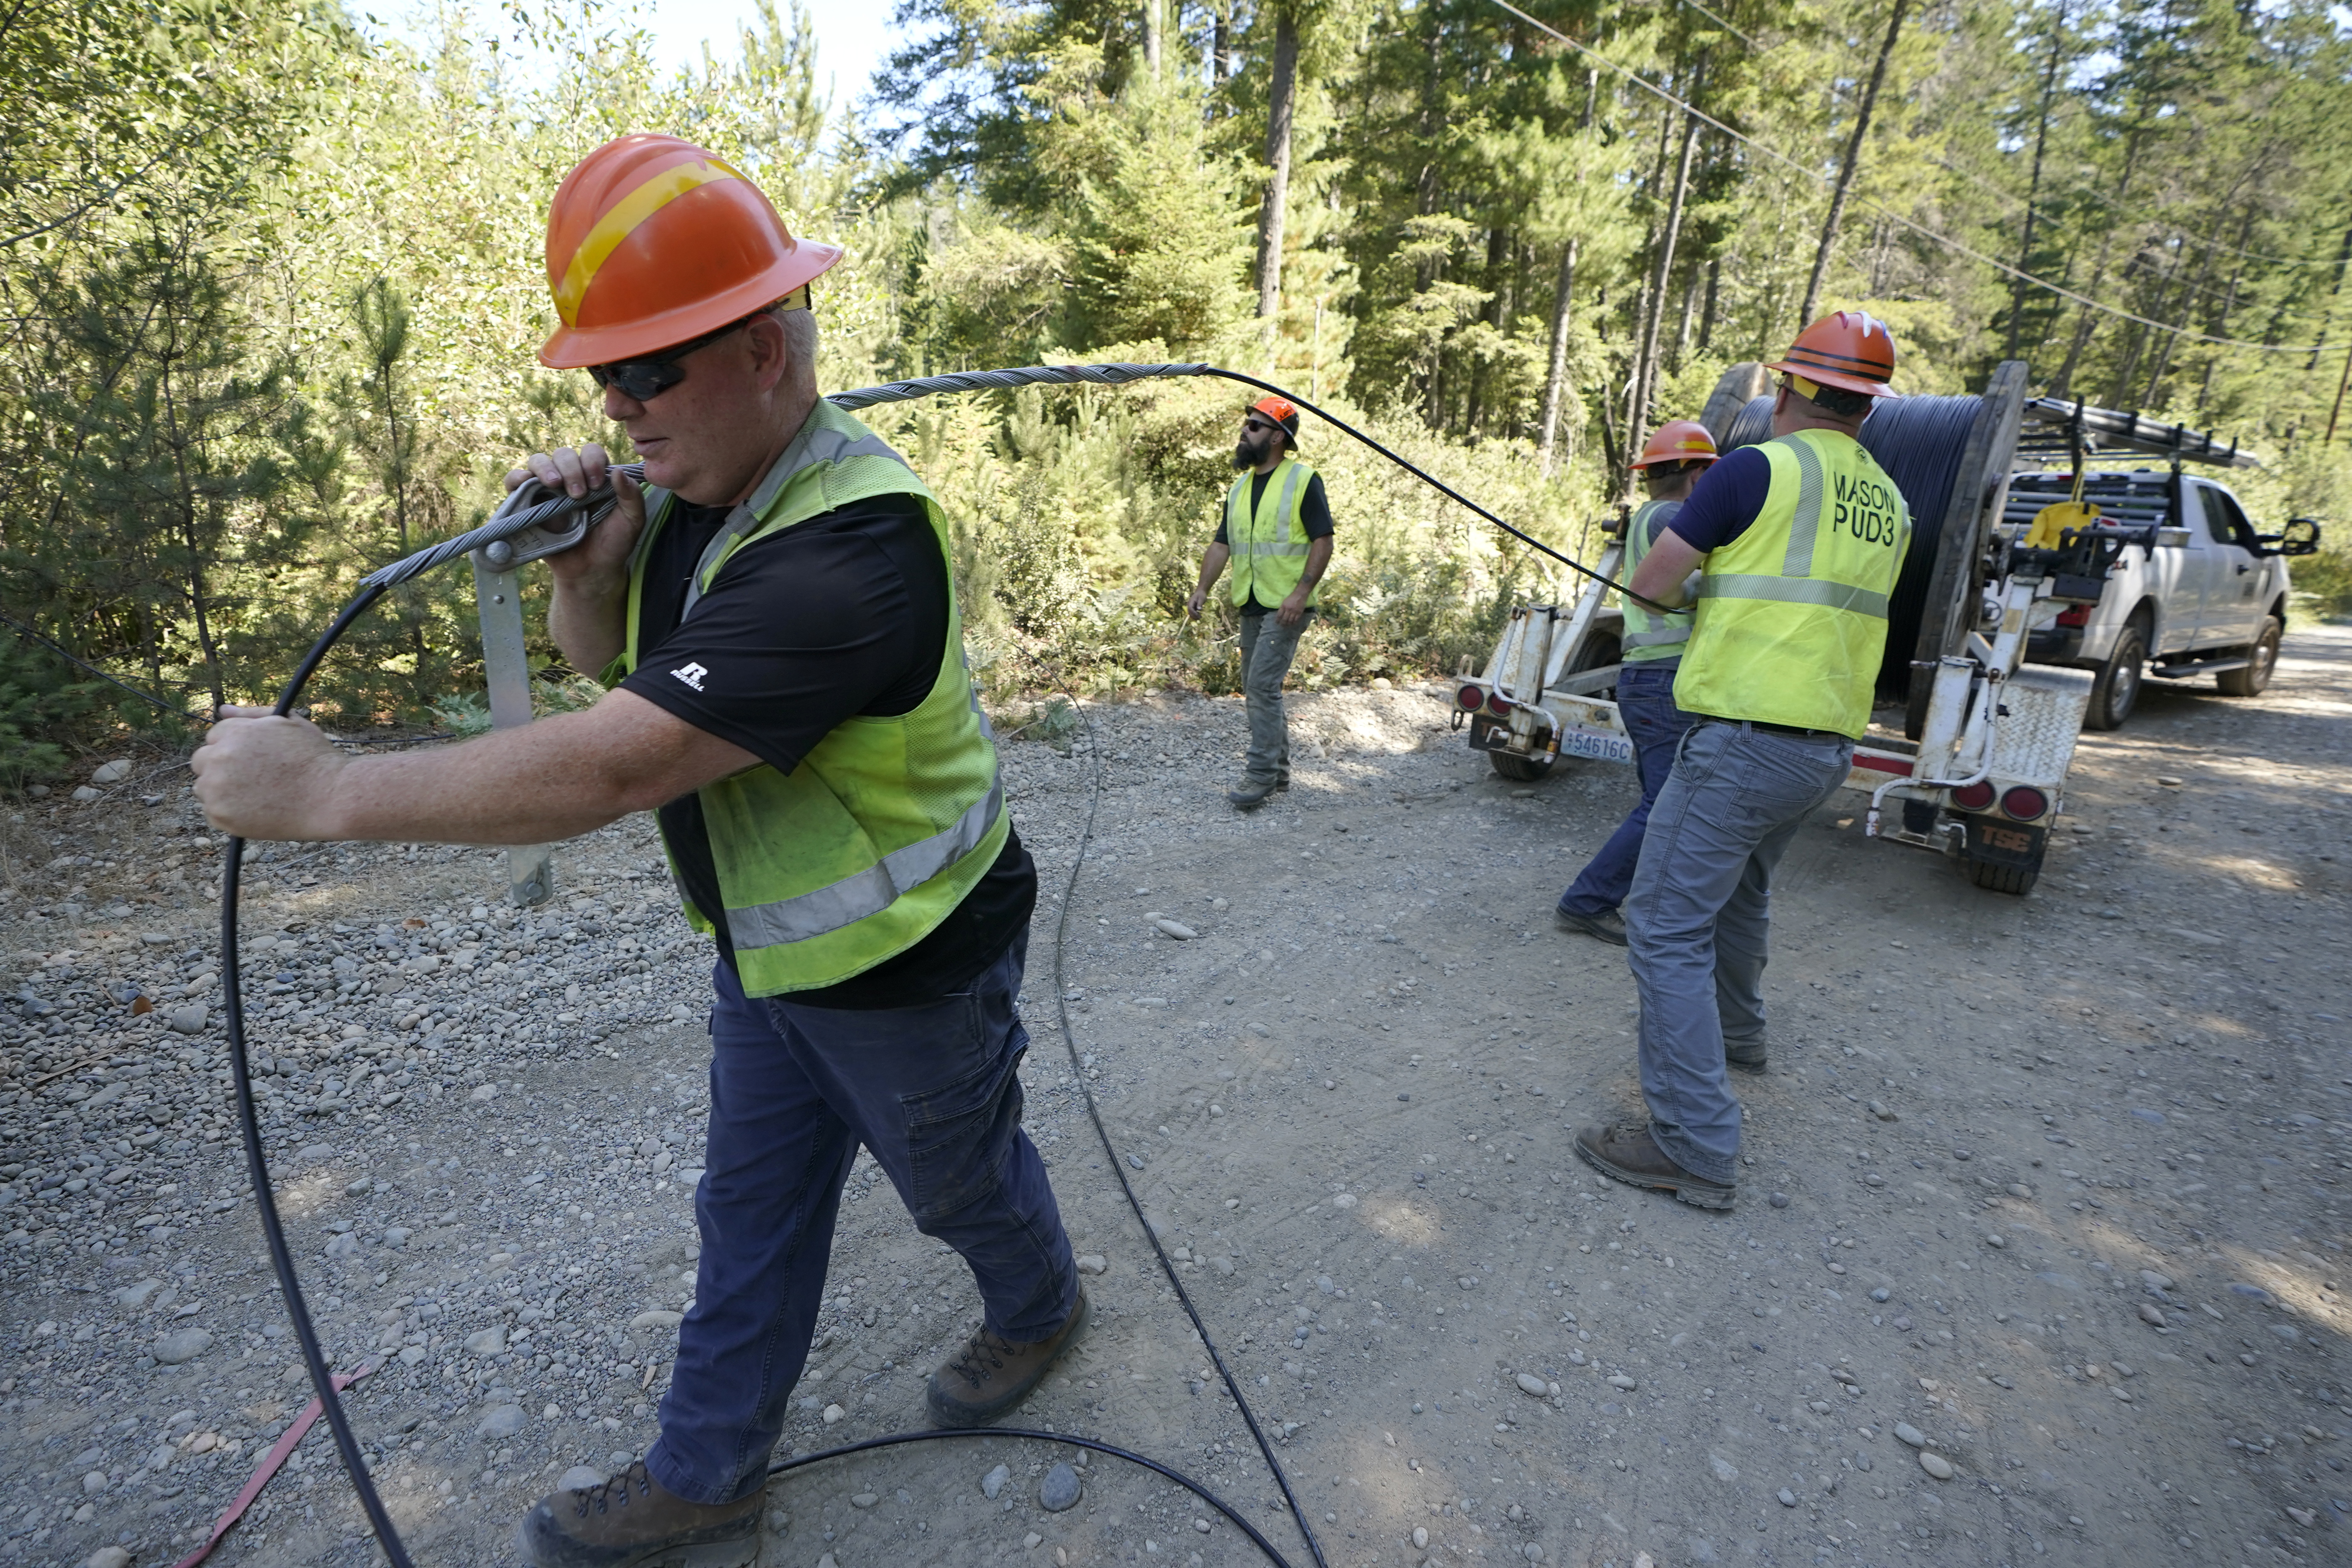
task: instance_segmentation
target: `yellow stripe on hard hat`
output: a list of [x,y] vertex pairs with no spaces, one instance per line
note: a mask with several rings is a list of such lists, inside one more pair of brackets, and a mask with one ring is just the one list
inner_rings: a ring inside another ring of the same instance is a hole
[[743,178],[740,174],[716,158],[678,164],[665,170],[628,193],[596,222],[576,249],[554,294],[554,302],[565,325],[577,327],[578,309],[602,264],[638,226],[672,201],[700,185],[720,180]]

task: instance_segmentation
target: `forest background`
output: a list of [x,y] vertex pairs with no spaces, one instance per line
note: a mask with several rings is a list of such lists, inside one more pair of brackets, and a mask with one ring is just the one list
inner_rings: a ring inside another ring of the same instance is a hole
[[[136,728],[174,733],[214,701],[265,699],[366,569],[485,516],[517,452],[614,435],[583,374],[543,372],[545,204],[567,168],[594,144],[634,129],[685,135],[752,173],[795,229],[848,247],[818,291],[825,386],[1053,359],[1205,360],[1257,373],[1330,405],[1540,537],[1580,551],[1622,490],[1626,442],[1658,419],[1692,415],[1727,364],[1773,355],[1811,314],[1859,306],[1895,326],[1908,391],[1973,389],[2001,358],[2027,359],[2034,389],[2221,428],[2266,459],[2239,488],[2265,528],[2294,512],[2352,525],[2352,424],[2339,413],[2352,348],[2352,32],[2315,0],[898,0],[901,50],[846,102],[824,96],[806,15],[767,5],[732,47],[667,73],[654,64],[657,14],[582,1],[442,11],[386,43],[338,6],[277,0],[5,0],[0,35],[0,789],[35,786]],[[1179,611],[1215,518],[1240,402],[1229,383],[1159,382],[1128,389],[940,399],[872,413],[950,507],[975,665],[998,705],[1053,685],[1234,684],[1231,616],[1185,626]],[[1340,546],[1299,671],[1307,686],[1440,669],[1484,648],[1512,598],[1551,584],[1538,558],[1310,419],[1305,455],[1329,476]],[[312,689],[318,716],[346,735],[481,722],[470,582],[450,571],[412,584],[343,644]],[[2296,568],[2324,609],[2352,605],[2352,558],[2337,548]],[[559,707],[589,695],[546,643],[532,605],[541,691]]]

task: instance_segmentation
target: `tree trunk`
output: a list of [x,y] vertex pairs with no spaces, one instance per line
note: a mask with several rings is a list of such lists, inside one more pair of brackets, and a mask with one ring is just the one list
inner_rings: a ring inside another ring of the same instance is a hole
[[1264,197],[1259,229],[1258,283],[1258,315],[1265,322],[1265,339],[1270,348],[1277,331],[1285,215],[1291,159],[1298,40],[1295,11],[1286,4],[1277,5],[1268,102],[1268,122],[1265,160],[1270,173]]
[[1212,37],[1212,68],[1213,87],[1221,89],[1232,75],[1232,12],[1231,0],[1223,0],[1213,16]]
[[[2054,99],[2055,79],[2061,66],[2066,14],[2065,0],[2061,1],[2052,26],[2050,53],[2043,83],[2018,264],[2020,271],[2030,271],[2039,189],[2042,174],[2047,136]],[[2020,345],[2021,317],[2027,286],[2022,278],[2012,279],[2011,309],[2004,359],[2017,359]]]
[[1703,357],[1711,348],[1712,337],[1717,320],[1721,270],[1721,257],[1709,259],[1697,348],[1697,353]]
[[[2209,239],[2195,278],[2184,292],[2179,310],[2179,321],[2159,348],[2141,405],[2145,406],[2154,405],[2155,395],[2182,331],[2186,330],[2197,312],[2200,301],[2210,275],[2218,247]],[[2245,231],[2242,228],[2240,245],[2244,241]],[[2252,224],[2250,211],[2246,225]]]
[[1859,108],[1856,123],[1835,182],[1813,267],[1798,316],[1798,330],[1811,322],[1842,222],[1853,178],[1892,52],[1896,44],[1908,0],[1894,0],[1889,25]]
[[1563,396],[1571,318],[1570,304],[1580,241],[1572,236],[1563,246],[1550,318],[1548,370],[1538,417],[1538,455],[1540,473],[1548,479],[1554,468],[1558,427]]
[[[1559,423],[1564,395],[1573,287],[1580,246],[1580,237],[1572,236],[1564,240],[1549,321],[1548,370],[1538,416],[1538,453],[1540,473],[1549,478],[1555,465]],[[1580,135],[1590,129],[1597,108],[1598,69],[1588,69],[1588,97],[1579,127]]]
[[1155,84],[1161,76],[1162,44],[1162,0],[1141,0],[1141,29],[1145,72]]
[[[1649,410],[1656,382],[1658,342],[1695,151],[1698,120],[1694,112],[1684,116],[1683,134],[1670,194],[1665,226],[1658,245],[1655,270],[1647,289],[1642,337],[1627,423],[1627,443],[1638,441],[1647,427]],[[1689,95],[1694,106],[1704,87],[1706,61],[1703,54],[1690,81]]]

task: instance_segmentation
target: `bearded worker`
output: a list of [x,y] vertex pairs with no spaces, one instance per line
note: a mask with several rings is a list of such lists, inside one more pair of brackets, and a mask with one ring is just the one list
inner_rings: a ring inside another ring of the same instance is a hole
[[1711,466],[1633,572],[1633,594],[1666,607],[1685,603],[1686,578],[1700,565],[1695,616],[1674,683],[1673,702],[1692,719],[1647,821],[1624,912],[1630,960],[1640,997],[1639,1066],[1648,1124],[1586,1127],[1574,1140],[1579,1155],[1610,1177],[1703,1207],[1727,1210],[1735,1204],[1743,1108],[1728,1089],[1727,1068],[1764,1073],[1769,1052],[1761,981],[1767,962],[1770,876],[1804,820],[1841,787],[1870,717],[1886,637],[1888,606],[1912,533],[1906,499],[1858,438],[1876,398],[1890,397],[1897,353],[1887,327],[1864,311],[1842,311],[1807,326],[1773,370],[1781,373],[1767,443],[1734,450]]
[[1021,1402],[1075,1339],[1087,1316],[1070,1246],[1038,1152],[1022,1130],[1017,1067],[1028,1042],[1017,1011],[1036,875],[1003,806],[995,748],[965,667],[943,510],[896,450],[817,395],[809,283],[840,258],[837,247],[794,239],[752,183],[707,151],[666,136],[630,135],[591,153],[556,192],[548,228],[547,269],[562,324],[540,353],[548,366],[587,369],[646,465],[642,491],[593,444],[535,454],[508,477],[580,496],[613,479],[618,504],[580,546],[551,558],[551,631],[574,668],[604,670],[610,690],[594,707],[437,751],[347,761],[310,723],[235,710],[196,754],[197,791],[215,826],[252,838],[530,844],[585,833],[635,810],[655,810],[689,922],[716,941],[708,1160],[694,1202],[703,1250],[659,1424],[646,1458],[599,1486],[543,1498],[520,1524],[520,1550],[535,1568],[616,1568],[673,1561],[730,1568],[757,1556],[766,1472],[819,1310],[840,1194],[860,1144],[872,1151],[922,1232],[954,1247],[973,1269],[984,1321],[930,1377],[928,1405],[941,1426],[982,1426]]
[[1283,396],[1267,395],[1244,412],[1232,463],[1242,473],[1228,493],[1217,533],[1206,552],[1186,609],[1196,621],[1219,575],[1233,562],[1232,601],[1241,615],[1240,663],[1250,733],[1242,782],[1226,798],[1238,811],[1253,811],[1289,784],[1289,754],[1282,689],[1318,601],[1318,587],[1332,555],[1334,530],[1322,477],[1296,458],[1300,420],[1297,407]]

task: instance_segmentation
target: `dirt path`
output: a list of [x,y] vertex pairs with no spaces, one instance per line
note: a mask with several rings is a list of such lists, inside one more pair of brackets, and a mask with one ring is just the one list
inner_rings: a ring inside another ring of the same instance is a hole
[[[2352,1114],[2346,795],[2352,634],[2294,632],[2262,702],[2155,689],[2126,731],[2087,739],[2048,876],[2025,900],[1975,891],[1936,857],[1862,838],[1858,795],[1827,807],[1788,859],[1777,897],[1772,1074],[1738,1086],[1751,1117],[1738,1209],[1714,1216],[1598,1183],[1568,1151],[1572,1127],[1637,1108],[1623,954],[1551,928],[1550,901],[1631,801],[1629,773],[1582,763],[1529,790],[1497,780],[1449,733],[1439,691],[1353,692],[1298,701],[1296,787],[1248,819],[1223,805],[1244,733],[1239,702],[1163,698],[1097,711],[1108,783],[1066,954],[1076,1042],[1116,1142],[1220,1346],[1269,1428],[1334,1564],[1494,1563],[2252,1563],[2339,1560],[2351,1522],[2342,1198]],[[476,852],[324,851],[266,865],[248,941],[274,942],[272,1142],[313,1301],[341,1365],[388,1356],[352,1398],[387,1494],[422,1563],[500,1563],[514,1518],[565,1468],[641,1453],[693,1272],[688,1181],[699,1142],[702,958],[669,908],[646,829],[628,823],[561,852],[562,910],[522,920],[491,907],[496,865]],[[79,1563],[108,1542],[153,1563],[199,1534],[300,1398],[224,1118],[216,1016],[177,1036],[163,984],[205,985],[205,910],[169,887],[189,807],[175,784],[162,803],[27,811],[11,853],[89,854],[116,867],[52,866],[19,880],[8,983],[37,998],[8,1029],[1,1456],[24,1485],[0,1509],[0,1562]],[[1029,1111],[1081,1251],[1102,1257],[1097,1327],[1024,1420],[1148,1452],[1223,1492],[1299,1564],[1309,1561],[1104,1166],[1054,1024],[1052,942],[1092,763],[1024,743],[1008,749],[1014,806],[1047,882],[1031,949]],[[873,1453],[774,1486],[767,1563],[1247,1563],[1248,1543],[1186,1493],[1109,1460],[1088,1465],[1076,1509],[1043,1512],[1038,1481],[1070,1449],[996,1441]],[[845,1211],[822,1337],[787,1436],[799,1452],[919,1425],[921,1376],[977,1313],[968,1278],[861,1165]],[[285,1564],[362,1561],[357,1519],[321,1431],[217,1560]],[[110,987],[143,985],[159,1011],[131,1021]]]

